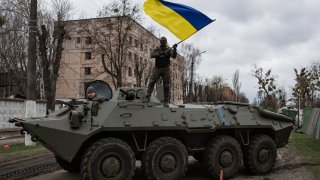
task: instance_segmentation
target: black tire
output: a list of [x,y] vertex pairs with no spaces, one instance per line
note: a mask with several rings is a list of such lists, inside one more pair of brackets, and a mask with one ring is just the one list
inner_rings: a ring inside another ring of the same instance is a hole
[[205,150],[203,159],[208,171],[209,175],[213,177],[215,179],[219,179],[221,169],[222,171],[223,169],[224,178],[230,178],[234,176],[238,171],[241,165],[242,157],[242,153],[241,148],[237,140],[229,136],[219,136],[214,138],[208,143],[208,144]]
[[82,159],[81,166],[81,173],[82,179],[87,180],[100,180],[104,179],[104,180],[108,179],[117,180],[125,180],[130,179],[134,176],[135,166],[135,157],[133,152],[130,146],[126,143],[118,139],[114,138],[107,138],[99,140],[90,146],[86,152]]
[[196,152],[198,153],[193,153],[193,155],[191,156],[195,157],[193,158],[200,162],[203,162],[203,152]]
[[186,149],[184,145],[178,140],[174,138],[168,137],[164,137],[157,139],[150,143],[147,148],[143,156],[142,165],[142,169],[145,173],[148,180],[174,180],[181,179],[185,174],[186,169],[188,160],[188,154]]
[[55,156],[56,161],[61,168],[71,173],[76,173],[80,172],[80,164],[72,163],[70,163],[64,160],[57,156]]
[[245,148],[246,154],[245,152],[244,159],[244,165],[247,171],[254,174],[262,174],[269,173],[272,169],[273,168],[276,161],[277,153],[276,146],[272,138],[266,135],[258,135],[253,138],[253,139],[249,147]]

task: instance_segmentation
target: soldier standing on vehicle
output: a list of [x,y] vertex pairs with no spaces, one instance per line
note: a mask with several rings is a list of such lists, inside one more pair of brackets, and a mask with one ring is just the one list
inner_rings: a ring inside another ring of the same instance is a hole
[[176,47],[177,49],[177,47],[176,43],[173,47],[173,49],[169,49],[167,45],[167,38],[165,37],[161,37],[160,42],[160,47],[157,48],[153,50],[151,54],[151,58],[155,58],[155,66],[152,73],[149,84],[148,85],[148,89],[145,102],[150,102],[151,93],[153,92],[154,87],[155,83],[159,80],[160,77],[162,77],[164,90],[164,106],[168,107],[168,104],[170,100],[170,57],[172,58],[176,58],[177,54]]

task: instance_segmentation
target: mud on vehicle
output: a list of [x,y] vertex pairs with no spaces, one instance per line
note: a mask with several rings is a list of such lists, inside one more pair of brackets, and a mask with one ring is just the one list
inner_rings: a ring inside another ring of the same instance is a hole
[[[98,104],[98,113],[91,114],[93,102],[84,100],[64,103],[68,105],[45,117],[22,120],[18,119],[10,120],[32,135],[33,139],[38,141],[55,154],[58,164],[64,169],[70,172],[80,172],[83,179],[92,179],[96,180],[103,179],[130,179],[134,176],[136,159],[142,161],[142,169],[147,179],[173,180],[182,178],[185,174],[189,155],[203,163],[211,177],[217,178],[223,169],[224,178],[234,177],[243,163],[248,172],[255,174],[264,174],[270,172],[276,162],[277,150],[287,144],[289,136],[293,126],[293,122],[291,118],[264,110],[260,108],[241,103],[225,102],[215,105],[199,105],[189,104],[179,105],[169,104],[169,107],[164,107],[157,97],[152,96],[149,104],[143,101],[146,94],[146,88],[136,88],[119,88],[112,97],[111,88],[99,92],[109,100]],[[102,89],[109,86],[96,83],[100,84]]]

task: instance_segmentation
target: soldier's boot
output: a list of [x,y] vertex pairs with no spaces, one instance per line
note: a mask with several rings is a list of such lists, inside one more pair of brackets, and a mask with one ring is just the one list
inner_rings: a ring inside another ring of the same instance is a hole
[[148,103],[150,103],[150,95],[146,95],[143,101],[143,102]]
[[169,102],[168,101],[164,101],[163,104],[164,107],[169,107]]
[[168,98],[169,100],[168,96],[166,96],[164,97],[163,106],[165,107],[169,107],[169,102]]

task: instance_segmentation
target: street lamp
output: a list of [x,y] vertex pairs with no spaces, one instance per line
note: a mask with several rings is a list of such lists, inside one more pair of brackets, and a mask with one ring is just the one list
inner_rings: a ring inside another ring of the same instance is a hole
[[192,93],[193,89],[193,85],[194,69],[194,64],[195,58],[196,56],[200,56],[202,54],[206,52],[207,51],[202,51],[202,52],[195,54],[191,54],[191,75],[189,87],[189,102],[192,102],[193,96],[193,91]]

